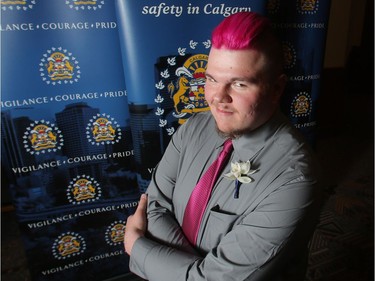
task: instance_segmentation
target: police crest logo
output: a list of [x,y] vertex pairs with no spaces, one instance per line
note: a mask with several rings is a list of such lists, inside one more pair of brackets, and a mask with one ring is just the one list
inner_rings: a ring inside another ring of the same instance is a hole
[[78,255],[84,252],[86,248],[86,244],[83,238],[78,234],[72,232],[68,232],[60,235],[55,241],[52,247],[53,256],[57,259],[61,260],[62,259],[70,258],[70,257]]
[[58,150],[60,150],[63,144],[63,138],[59,129],[53,124],[48,121],[40,120],[42,121],[36,121],[30,124],[30,126],[26,128],[26,132],[24,134],[23,139],[24,146],[27,152],[31,154],[35,154],[37,155],[41,153],[51,152],[55,152]]
[[[159,118],[159,127],[166,128],[168,135],[172,135],[176,129],[169,123],[172,123],[177,120],[177,124],[182,124],[194,113],[210,110],[204,94],[205,77],[208,55],[204,54],[186,54],[186,48],[179,47],[178,50],[178,55],[159,58],[157,65],[159,73],[159,81],[155,84],[158,94],[154,100],[157,105],[155,113]],[[189,43],[190,49],[194,50],[198,43],[192,40]],[[210,46],[211,42],[208,40],[202,43],[207,50]]]
[[126,227],[126,223],[123,221],[115,221],[109,226],[108,227],[106,231],[106,242],[110,245],[112,246],[117,245],[122,245],[124,239]]
[[290,42],[282,42],[283,55],[284,63],[284,68],[286,69],[290,69],[294,67],[296,63],[296,53],[295,49]]
[[204,93],[205,77],[205,73],[208,56],[203,54],[194,55],[187,59],[183,66],[178,68],[175,73],[178,78],[177,81],[170,82],[168,85],[168,91],[173,100],[175,112],[174,113],[175,117],[180,118],[185,116],[185,113],[191,113],[201,111],[207,109],[208,105],[205,99]]
[[14,11],[22,10],[27,11],[25,10],[32,9],[35,4],[36,4],[36,0],[0,0],[1,9],[4,11],[7,10],[16,10]]
[[46,52],[41,60],[40,65],[40,75],[43,81],[47,84],[55,85],[58,84],[72,84],[78,81],[80,77],[81,73],[80,68],[76,59],[71,53],[61,47],[56,48],[52,48]]
[[267,3],[267,9],[268,13],[274,15],[272,14],[276,14],[279,10],[280,6],[280,0],[269,0]]
[[297,11],[301,14],[315,14],[317,11],[319,7],[319,0],[301,0],[297,1]]
[[98,114],[90,119],[88,124],[86,128],[86,133],[88,141],[93,145],[108,144],[113,144],[118,143],[122,136],[121,132],[120,127],[116,121],[110,115],[104,114]]
[[73,179],[70,183],[67,190],[67,197],[70,203],[75,204],[87,203],[97,201],[101,196],[101,187],[97,181],[90,177],[85,175],[81,175]]
[[309,115],[311,113],[312,109],[312,102],[311,97],[308,93],[304,92],[302,92],[295,96],[293,100],[290,108],[290,112],[293,117],[305,117]]
[[96,0],[68,0],[64,2],[71,8],[77,10],[85,10],[83,9],[92,10],[96,10],[102,8],[102,7],[105,3],[105,1],[103,0],[100,1]]

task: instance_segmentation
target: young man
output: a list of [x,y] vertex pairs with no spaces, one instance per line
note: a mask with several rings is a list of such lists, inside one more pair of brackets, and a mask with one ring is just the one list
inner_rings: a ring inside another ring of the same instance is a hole
[[[316,167],[310,150],[290,123],[280,112],[278,104],[287,79],[282,71],[282,54],[280,45],[271,31],[269,20],[257,14],[244,12],[232,15],[224,20],[214,31],[206,72],[205,95],[212,111],[193,116],[177,130],[155,172],[146,195],[142,196],[138,209],[128,220],[124,241],[126,251],[130,256],[130,269],[143,278],[150,280],[170,281],[187,280],[289,280],[303,280],[307,253],[307,244],[312,233],[318,216],[320,204]],[[229,160],[217,179],[209,196],[203,214],[191,214],[198,208],[189,206],[193,191],[201,178],[218,156],[227,139],[231,140],[233,147]],[[199,218],[195,223],[188,220],[195,217]]]

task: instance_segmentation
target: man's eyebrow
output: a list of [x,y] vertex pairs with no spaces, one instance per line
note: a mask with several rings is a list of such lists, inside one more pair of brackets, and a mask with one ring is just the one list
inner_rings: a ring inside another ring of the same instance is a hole
[[213,76],[206,72],[205,75],[205,77],[216,81],[216,80]]
[[247,76],[245,77],[234,77],[229,80],[232,82],[236,81],[249,82],[255,82],[259,80],[257,77],[253,76],[247,77]]
[[[255,82],[259,80],[257,77],[253,76],[250,77],[246,76],[242,76],[238,77],[233,77],[228,80],[228,82],[240,81],[247,82],[251,82],[251,83]],[[215,80],[214,76],[213,76],[209,73],[205,72],[205,76],[208,78],[214,79]]]
[[233,81],[248,81],[254,79],[253,77],[234,77],[230,79]]

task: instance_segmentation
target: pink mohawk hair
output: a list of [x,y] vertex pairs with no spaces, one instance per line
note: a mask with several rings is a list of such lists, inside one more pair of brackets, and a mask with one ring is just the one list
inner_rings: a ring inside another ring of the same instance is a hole
[[254,12],[239,12],[228,17],[223,20],[214,30],[212,34],[212,46],[218,49],[223,48],[233,50],[251,49],[252,48],[257,37],[261,34],[266,30],[270,28],[270,22],[267,18],[260,15]]

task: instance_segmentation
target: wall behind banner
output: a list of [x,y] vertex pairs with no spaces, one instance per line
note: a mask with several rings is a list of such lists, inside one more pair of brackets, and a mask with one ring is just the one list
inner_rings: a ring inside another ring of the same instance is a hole
[[0,1],[1,5],[1,143],[2,171],[12,195],[23,238],[33,280],[102,280],[128,273],[128,258],[122,246],[126,217],[134,212],[140,193],[146,190],[152,172],[176,129],[194,113],[209,110],[204,97],[204,76],[210,45],[211,31],[223,18],[241,10],[258,12],[271,18],[282,39],[287,64],[286,69],[290,78],[282,109],[313,144],[316,123],[315,104],[318,97],[330,1],[233,0],[229,1],[183,0],[148,1],[138,0],[51,1],[47,0]]

